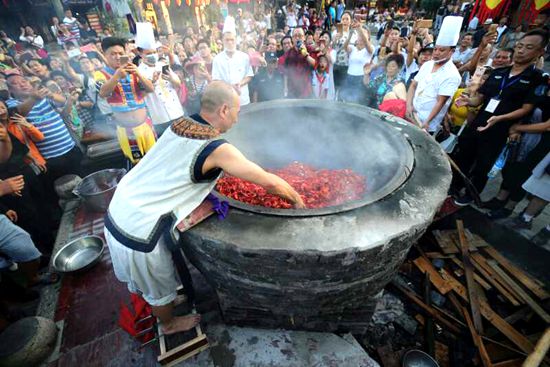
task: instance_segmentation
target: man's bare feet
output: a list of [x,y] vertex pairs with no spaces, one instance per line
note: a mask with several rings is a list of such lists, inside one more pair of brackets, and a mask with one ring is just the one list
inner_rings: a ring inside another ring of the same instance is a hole
[[181,316],[177,316],[173,317],[171,321],[167,323],[161,324],[162,331],[165,335],[169,335],[189,330],[196,326],[200,322],[201,316],[198,314],[191,314],[193,315]]

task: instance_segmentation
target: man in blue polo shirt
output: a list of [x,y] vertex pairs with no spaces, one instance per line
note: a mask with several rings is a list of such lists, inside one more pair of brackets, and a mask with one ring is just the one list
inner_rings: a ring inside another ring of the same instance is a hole
[[69,132],[61,116],[53,106],[62,106],[66,99],[61,95],[49,92],[43,88],[39,90],[34,89],[30,82],[20,75],[8,75],[7,83],[11,98],[6,101],[8,108],[17,107],[20,114],[25,115],[28,121],[41,131],[45,137],[43,141],[35,143],[42,156],[46,159],[48,180],[53,186],[53,181],[61,176],[71,173],[79,175],[82,154]]

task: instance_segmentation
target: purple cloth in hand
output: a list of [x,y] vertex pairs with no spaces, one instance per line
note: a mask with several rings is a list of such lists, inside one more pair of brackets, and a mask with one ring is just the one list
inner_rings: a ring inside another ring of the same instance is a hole
[[221,200],[214,195],[210,193],[207,197],[208,200],[212,203],[214,212],[217,213],[218,219],[224,219],[227,215],[229,210],[229,206],[227,201],[225,201]]

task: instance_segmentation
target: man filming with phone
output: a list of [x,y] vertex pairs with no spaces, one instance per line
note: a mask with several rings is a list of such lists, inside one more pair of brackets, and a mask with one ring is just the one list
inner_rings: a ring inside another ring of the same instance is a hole
[[113,117],[117,127],[117,134],[120,146],[125,156],[132,164],[136,164],[152,147],[157,139],[151,120],[148,116],[145,101],[145,94],[154,92],[153,83],[140,72],[137,66],[131,63],[126,53],[124,40],[116,37],[108,37],[103,40],[101,45],[105,55],[107,66],[100,71],[103,77],[97,80],[97,84],[99,91],[99,96],[106,99],[112,109]]
[[[177,91],[181,84],[181,80],[171,69],[168,60],[160,60],[157,49],[145,49],[138,47],[140,53],[141,59],[138,69],[141,75],[151,81],[154,87],[154,92],[146,95],[145,99],[146,105],[150,115],[156,132],[159,136],[170,126],[173,121],[180,118],[184,115],[184,111],[178,97]],[[167,46],[161,46],[166,54],[171,52]]]

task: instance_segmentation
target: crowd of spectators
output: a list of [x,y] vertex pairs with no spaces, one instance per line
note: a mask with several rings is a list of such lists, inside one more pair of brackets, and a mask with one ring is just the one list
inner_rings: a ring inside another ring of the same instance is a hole
[[[0,268],[9,266],[11,261],[35,264],[40,252],[48,254],[53,246],[53,231],[58,224],[60,213],[54,188],[55,179],[68,174],[80,174],[84,148],[87,144],[115,137],[129,162],[134,165],[154,145],[157,138],[175,120],[199,112],[202,92],[212,80],[225,80],[240,94],[240,105],[285,98],[310,98],[361,104],[405,118],[442,143],[458,139],[456,146],[450,153],[468,180],[455,175],[451,190],[457,205],[469,205],[498,169],[502,171],[503,182],[497,196],[484,204],[493,220],[511,216],[517,203],[529,192],[530,204],[512,223],[516,228],[528,228],[550,200],[549,151],[549,110],[548,77],[543,71],[545,51],[548,43],[547,13],[543,11],[528,31],[522,25],[512,26],[505,16],[494,23],[490,18],[481,24],[466,19],[458,46],[437,44],[437,33],[446,16],[460,14],[459,8],[438,10],[434,24],[418,19],[410,13],[398,16],[391,11],[369,14],[364,8],[347,9],[344,1],[332,1],[322,12],[291,2],[278,9],[268,9],[254,14],[242,10],[211,27],[187,28],[184,35],[168,35],[149,48],[138,47],[131,41],[108,35],[100,38],[87,24],[79,22],[68,9],[63,20],[52,18],[51,31],[57,41],[57,47],[45,47],[43,38],[27,25],[15,41],[0,31],[0,197]],[[550,236],[549,224],[533,239],[543,244]],[[13,241],[20,241],[25,251],[13,252]],[[36,274],[31,274],[32,282],[38,282]]]

